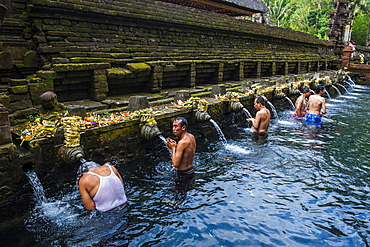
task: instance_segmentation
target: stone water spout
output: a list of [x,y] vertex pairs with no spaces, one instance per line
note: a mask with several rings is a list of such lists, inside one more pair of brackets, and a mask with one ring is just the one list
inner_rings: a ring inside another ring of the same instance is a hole
[[143,125],[141,127],[141,132],[140,132],[142,137],[149,140],[154,138],[162,134],[159,129],[155,120],[154,117],[148,116],[143,116],[140,120]]
[[161,133],[161,132],[156,124],[155,126],[144,125],[141,128],[141,134],[144,138],[149,140],[154,138],[160,135]]
[[301,94],[300,90],[297,88],[292,88],[291,90],[292,94]]
[[242,110],[244,107],[242,103],[241,102],[231,101],[230,104],[231,108],[234,112],[238,112]]
[[82,147],[80,146],[74,147],[70,147],[62,146],[58,151],[58,157],[66,163],[72,163],[81,159],[85,157],[85,154]]
[[275,97],[279,99],[286,97],[286,95],[281,91],[275,91]]
[[195,116],[198,122],[203,122],[207,121],[211,119],[211,116],[207,113],[208,107],[208,102],[205,100],[198,100],[194,101],[195,105],[196,105]]
[[195,112],[195,116],[197,120],[197,121],[201,122],[205,122],[211,119],[211,117],[207,112],[203,111],[196,110],[198,111]]

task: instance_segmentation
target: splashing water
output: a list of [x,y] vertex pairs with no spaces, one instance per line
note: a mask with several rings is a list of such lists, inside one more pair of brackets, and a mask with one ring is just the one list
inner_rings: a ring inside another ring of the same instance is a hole
[[30,171],[25,172],[26,175],[33,190],[36,202],[40,204],[43,203],[47,202],[47,199],[44,192],[44,189],[35,171],[30,170]]
[[249,154],[252,152],[249,150],[247,150],[242,147],[241,147],[234,145],[230,144],[226,144],[225,147],[227,150],[233,153],[242,154],[247,155],[245,154]]
[[165,145],[167,149],[171,155],[172,157],[172,150],[166,146],[166,142],[167,144],[166,138],[161,135],[159,135],[159,137],[163,142]]

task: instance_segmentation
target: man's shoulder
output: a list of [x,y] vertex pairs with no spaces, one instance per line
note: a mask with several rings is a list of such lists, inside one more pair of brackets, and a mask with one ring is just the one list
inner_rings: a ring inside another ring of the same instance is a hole
[[195,141],[195,137],[190,133],[187,133],[185,138],[184,138],[178,141],[180,142],[177,143],[182,143],[186,144],[184,143],[189,143],[193,141],[194,139]]

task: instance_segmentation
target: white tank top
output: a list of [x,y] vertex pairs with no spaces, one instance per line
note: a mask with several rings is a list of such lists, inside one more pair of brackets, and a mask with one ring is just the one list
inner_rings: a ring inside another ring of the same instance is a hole
[[110,165],[108,165],[111,172],[109,176],[101,176],[92,172],[88,172],[87,174],[96,175],[100,180],[100,184],[97,192],[93,199],[94,200],[96,209],[103,212],[108,211],[123,204],[127,202],[127,200],[122,182],[113,171]]

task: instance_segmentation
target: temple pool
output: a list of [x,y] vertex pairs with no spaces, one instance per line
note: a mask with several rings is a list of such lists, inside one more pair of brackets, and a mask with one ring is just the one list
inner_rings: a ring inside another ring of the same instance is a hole
[[328,112],[323,119],[324,125],[320,128],[313,128],[293,119],[290,111],[279,111],[279,119],[273,119],[267,142],[251,140],[250,126],[235,125],[222,129],[227,142],[220,142],[217,134],[197,139],[196,172],[191,184],[179,185],[174,182],[169,153],[165,147],[158,154],[117,165],[125,181],[126,193],[131,205],[106,213],[88,212],[84,210],[73,180],[65,185],[61,192],[47,193],[47,202],[37,204],[32,200],[16,211],[24,212],[13,219],[6,217],[6,227],[1,228],[2,243],[8,246],[212,246],[370,246],[370,124],[370,87],[358,85],[348,93],[328,100]]

